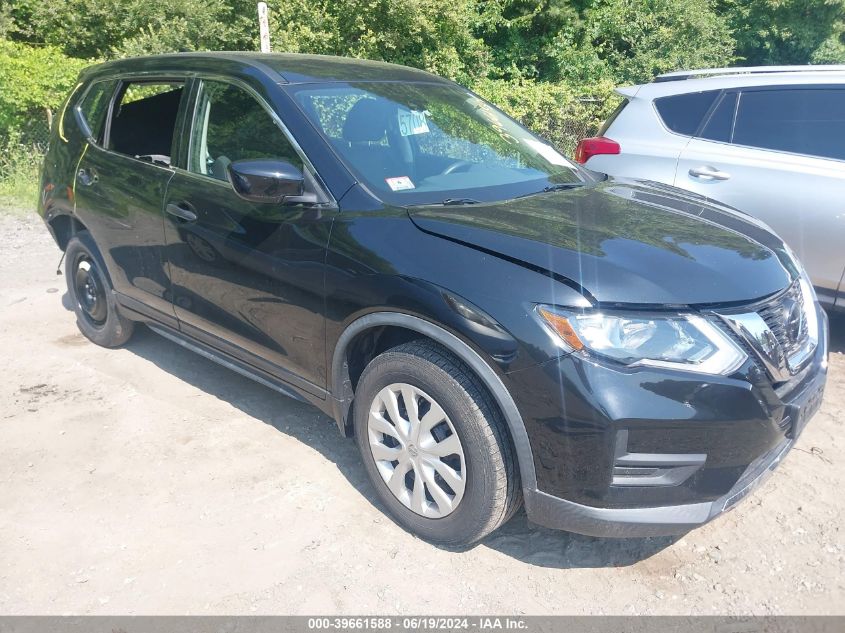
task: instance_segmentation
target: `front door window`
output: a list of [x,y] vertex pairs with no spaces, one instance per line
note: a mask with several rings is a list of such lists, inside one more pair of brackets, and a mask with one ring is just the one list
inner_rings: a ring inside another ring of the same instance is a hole
[[214,81],[205,81],[202,86],[195,117],[189,161],[189,170],[222,181],[227,180],[227,166],[235,161],[249,159],[276,159],[286,161],[302,169],[302,161],[293,146],[279,127],[270,113],[248,92],[236,85]]

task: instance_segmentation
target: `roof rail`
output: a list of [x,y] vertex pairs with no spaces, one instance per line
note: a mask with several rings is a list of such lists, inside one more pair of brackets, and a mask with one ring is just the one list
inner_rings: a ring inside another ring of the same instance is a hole
[[815,72],[845,72],[845,65],[793,65],[789,66],[768,66],[746,67],[733,67],[691,70],[671,72],[659,75],[653,80],[655,83],[660,82],[674,81],[711,76],[750,74]]

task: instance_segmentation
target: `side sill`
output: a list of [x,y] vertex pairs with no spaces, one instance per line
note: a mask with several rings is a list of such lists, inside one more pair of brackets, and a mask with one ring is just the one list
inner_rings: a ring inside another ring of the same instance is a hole
[[314,405],[326,413],[326,400],[302,391],[270,374],[248,364],[184,334],[161,324],[148,322],[147,326],[155,333],[179,345],[184,348],[271,389],[287,397]]
[[121,313],[127,318],[131,320],[151,324],[156,323],[160,323],[175,330],[178,329],[178,322],[174,315],[168,314],[152,307],[138,300],[116,291],[113,291],[114,296],[120,307]]

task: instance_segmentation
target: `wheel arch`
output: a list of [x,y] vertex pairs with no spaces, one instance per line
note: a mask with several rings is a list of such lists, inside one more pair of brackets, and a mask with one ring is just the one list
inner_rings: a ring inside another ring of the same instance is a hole
[[86,231],[87,227],[74,215],[67,213],[60,213],[47,220],[47,224],[57,244],[62,251],[65,251],[68,243],[72,237],[82,231]]
[[396,332],[403,331],[408,333],[406,340],[414,338],[428,338],[445,347],[467,365],[482,382],[493,397],[507,424],[516,455],[523,488],[532,490],[536,488],[536,473],[529,439],[520,413],[512,397],[499,376],[493,369],[471,346],[454,334],[434,323],[416,316],[395,312],[375,312],[358,318],[345,328],[335,346],[332,358],[330,383],[334,417],[340,432],[347,435],[349,427],[349,416],[354,398],[355,368],[350,372],[348,353],[362,336],[389,328],[393,337],[402,342],[402,335]]

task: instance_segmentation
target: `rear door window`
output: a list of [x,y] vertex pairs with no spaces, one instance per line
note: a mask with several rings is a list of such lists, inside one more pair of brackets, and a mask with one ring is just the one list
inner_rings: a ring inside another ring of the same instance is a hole
[[180,81],[138,81],[123,83],[112,113],[110,127],[108,131],[107,147],[116,152],[154,163],[169,165],[171,160],[171,154],[177,117],[185,85]]
[[713,111],[703,129],[700,136],[705,139],[729,143],[732,137],[737,98],[737,93],[733,92],[724,94],[716,107]]
[[696,133],[705,116],[714,102],[720,91],[714,90],[669,96],[655,99],[655,106],[661,119],[668,129],[679,134],[690,136]]
[[117,83],[117,80],[104,80],[93,83],[78,106],[79,113],[82,120],[83,132],[97,143],[101,143],[106,116],[109,104]]
[[845,88],[806,88],[800,89],[757,90],[742,92],[738,106],[732,143],[753,147],[845,160]]

